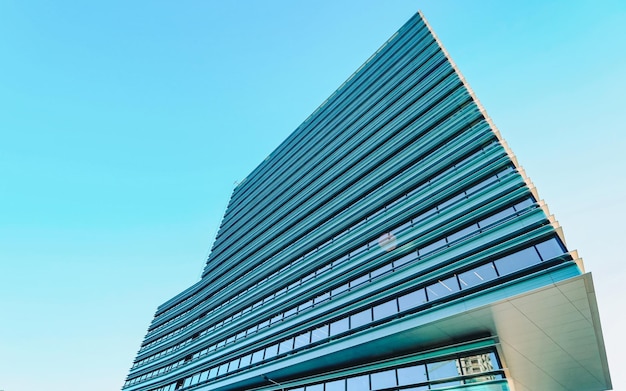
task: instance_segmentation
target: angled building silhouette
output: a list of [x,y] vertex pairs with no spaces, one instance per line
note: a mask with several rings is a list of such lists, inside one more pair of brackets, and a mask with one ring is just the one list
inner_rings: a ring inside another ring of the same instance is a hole
[[611,385],[592,280],[575,251],[568,250],[561,229],[421,14],[416,14],[235,189],[200,281],[159,307],[122,389],[128,391],[214,390],[303,391],[422,390],[439,389],[476,391],[607,390]]

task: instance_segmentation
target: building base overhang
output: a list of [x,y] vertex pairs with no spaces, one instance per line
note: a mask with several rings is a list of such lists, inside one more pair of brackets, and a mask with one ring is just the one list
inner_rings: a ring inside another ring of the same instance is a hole
[[535,391],[539,390],[562,391],[599,391],[612,389],[591,273],[558,278],[552,273],[532,280],[539,287],[529,290],[527,285],[512,290],[522,289],[523,293],[512,294],[508,289],[434,307],[424,313],[415,314],[333,342],[245,371],[226,380],[213,383],[207,390],[226,390],[240,387],[262,390],[275,389],[275,384],[268,384],[262,379],[267,377],[281,381],[299,380],[317,373],[377,361],[403,354],[407,355],[488,337],[495,342],[511,391]]

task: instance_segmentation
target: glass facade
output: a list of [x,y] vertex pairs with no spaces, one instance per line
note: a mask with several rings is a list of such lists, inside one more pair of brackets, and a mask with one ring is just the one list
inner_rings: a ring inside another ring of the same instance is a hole
[[433,331],[425,326],[435,315],[459,312],[447,309],[488,303],[495,297],[524,293],[524,284],[540,284],[540,276],[550,275],[552,280],[582,273],[532,187],[420,14],[415,15],[234,190],[200,281],[159,307],[122,389],[130,391],[233,390],[351,391],[356,390],[509,390],[497,337],[483,330],[468,330],[452,335],[423,337]]

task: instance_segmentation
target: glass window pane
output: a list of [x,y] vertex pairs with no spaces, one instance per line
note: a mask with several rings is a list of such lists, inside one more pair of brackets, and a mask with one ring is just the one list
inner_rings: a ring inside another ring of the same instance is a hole
[[278,322],[282,321],[283,315],[283,313],[279,313],[271,319],[270,323],[273,324],[277,323]]
[[392,270],[392,265],[390,264],[386,264],[371,272],[371,278],[373,279],[388,272]]
[[564,248],[556,238],[551,238],[551,239],[538,244],[535,246],[539,252],[541,256],[541,258],[545,261],[549,260],[565,253],[566,251]]
[[310,331],[304,333],[299,335],[295,338],[294,349],[296,349],[307,345],[310,344],[310,335],[311,335]]
[[397,369],[398,381],[400,386],[417,384],[427,382],[426,370],[424,365],[416,365],[414,366],[406,367]]
[[369,279],[369,274],[368,274],[361,276],[351,281],[350,282],[350,288],[356,287],[357,286],[368,281]]
[[494,354],[493,352],[488,354],[489,356],[489,361],[493,368],[496,369],[501,369],[501,367],[495,353]]
[[468,236],[475,232],[477,232],[479,228],[477,224],[473,224],[471,225],[451,234],[448,237],[448,243],[450,243]]
[[347,283],[336,288],[331,291],[331,297],[334,297],[349,289],[349,284]]
[[229,364],[228,368],[228,372],[231,372],[239,368],[239,364],[240,360],[238,357],[238,359],[232,360]]
[[402,224],[395,229],[394,228],[393,233],[398,234],[411,227],[412,223],[413,222],[409,221]]
[[347,379],[347,391],[361,391],[370,390],[369,377],[368,375],[359,376],[353,377]]
[[253,353],[251,363],[254,364],[262,360],[263,358],[264,350],[262,349]]
[[323,339],[328,337],[328,325],[324,325],[312,331],[311,335],[312,337],[312,342],[316,342]]
[[326,292],[318,296],[314,299],[314,304],[317,304],[322,302],[330,298],[330,292]]
[[297,308],[291,308],[284,313],[284,317],[286,318],[292,315],[296,314],[297,310]]
[[218,367],[214,367],[210,369],[209,375],[209,379],[212,379],[216,377],[219,368]]
[[223,363],[225,364],[220,365],[218,371],[218,375],[222,375],[226,373],[227,373],[228,367],[228,363]]
[[490,225],[502,220],[511,215],[515,213],[514,212],[513,206],[502,211],[496,213],[480,221],[479,221],[478,225],[482,228],[483,228]]
[[324,385],[322,384],[315,384],[317,385],[312,385],[306,386],[306,391],[324,391]]
[[325,386],[325,391],[346,391],[346,388],[345,383],[346,383],[345,379],[335,381],[327,382]]
[[489,354],[478,354],[470,356],[462,357],[459,360],[459,361],[463,370],[464,375],[472,375],[487,372],[493,371],[494,367],[491,361],[491,358]]
[[417,259],[417,254],[416,252],[412,252],[398,259],[393,262],[394,268],[397,268],[416,259]]
[[439,281],[437,283],[430,285],[426,288],[429,302],[430,301],[438,299],[459,291],[459,286],[455,276]]
[[287,340],[281,342],[279,346],[279,354],[282,354],[291,351],[293,348],[293,342],[294,344],[293,338],[291,338]]
[[443,209],[465,198],[465,192],[458,194],[448,200],[443,202],[439,205],[438,206],[439,210]]
[[273,357],[277,355],[278,349],[278,344],[275,344],[270,346],[265,349],[265,354],[264,359],[268,359]]
[[420,290],[403,295],[398,298],[399,305],[400,311],[403,311],[414,308],[426,302],[426,297],[424,289],[420,289]]
[[349,322],[348,318],[344,318],[339,320],[338,320],[330,324],[330,335],[336,335],[345,331],[349,330]]
[[247,355],[242,357],[240,363],[240,367],[245,367],[249,365],[250,365],[250,363],[252,356],[253,355],[249,354]]
[[430,381],[435,380],[442,379],[459,376],[461,375],[460,368],[457,364],[457,360],[446,360],[427,364],[427,368]]
[[397,303],[395,299],[391,300],[373,307],[374,320],[378,320],[386,317],[395,315],[398,311],[397,307]]
[[368,309],[352,315],[350,317],[350,326],[352,329],[368,324],[372,322],[372,316],[371,309],[368,308]]
[[497,181],[497,177],[498,176],[494,175],[493,176],[486,179],[466,190],[466,194],[469,196],[479,191],[493,183]]
[[519,212],[520,211],[525,209],[534,204],[535,203],[531,200],[533,199],[528,198],[514,205],[515,210]]
[[497,274],[494,267],[492,263],[490,263],[477,267],[466,272],[461,273],[458,275],[460,284],[462,289],[467,289],[472,287],[497,278]]
[[419,256],[421,257],[433,252],[438,249],[446,245],[446,241],[444,237],[443,239],[438,240],[435,242],[423,247],[419,249]]
[[540,263],[540,259],[538,254],[534,247],[532,247],[517,252],[504,257],[495,261],[496,268],[500,275],[506,275],[528,267]]
[[298,312],[302,311],[312,306],[312,300],[310,300],[304,303],[299,305],[298,308]]
[[371,385],[374,390],[387,388],[397,386],[396,375],[396,371],[394,369],[385,371],[373,373],[370,375],[371,379]]

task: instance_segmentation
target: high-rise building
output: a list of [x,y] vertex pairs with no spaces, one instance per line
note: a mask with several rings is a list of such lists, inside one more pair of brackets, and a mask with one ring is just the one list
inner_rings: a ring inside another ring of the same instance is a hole
[[575,252],[567,249],[562,230],[422,16],[418,13],[395,34],[234,190],[200,281],[158,307],[123,389],[129,391],[213,390],[312,391],[417,390],[517,391],[606,390],[611,386],[592,280]]

